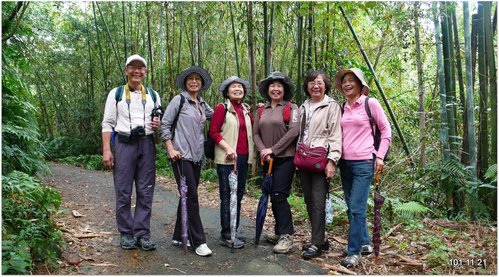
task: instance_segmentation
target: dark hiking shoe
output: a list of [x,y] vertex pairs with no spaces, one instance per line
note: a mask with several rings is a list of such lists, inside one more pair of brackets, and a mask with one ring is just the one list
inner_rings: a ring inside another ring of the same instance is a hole
[[139,246],[145,251],[151,251],[156,249],[155,245],[149,238],[145,238],[141,237],[142,238],[139,238],[137,242],[137,246]]
[[127,234],[122,234],[120,237],[120,244],[121,248],[126,250],[135,249],[136,247],[136,242],[135,238],[131,235]]
[[322,253],[321,249],[319,249],[316,245],[312,245],[304,251],[302,253],[303,258],[305,259],[309,259],[319,257]]
[[[330,247],[329,241],[327,239],[322,245],[318,245],[318,248],[322,251],[329,251]],[[303,245],[302,247],[302,251],[305,251],[313,245],[311,244],[306,244],[308,245]]]

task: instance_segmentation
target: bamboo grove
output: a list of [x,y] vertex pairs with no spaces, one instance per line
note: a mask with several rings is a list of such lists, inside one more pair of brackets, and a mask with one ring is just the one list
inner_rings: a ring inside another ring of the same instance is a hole
[[[29,163],[23,158],[40,159],[37,155],[29,156],[29,152],[44,153],[46,159],[85,154],[100,154],[100,130],[105,97],[111,89],[125,82],[123,67],[127,56],[138,52],[148,60],[147,85],[157,89],[165,104],[178,92],[174,82],[176,74],[190,65],[202,66],[210,72],[215,83],[203,96],[212,106],[221,101],[217,86],[231,74],[250,80],[252,90],[246,101],[253,105],[264,100],[256,92],[258,81],[276,69],[288,74],[295,83],[294,102],[301,104],[306,97],[301,88],[302,79],[308,69],[323,69],[332,77],[339,68],[359,67],[367,74],[373,97],[381,98],[380,91],[374,83],[376,75],[388,99],[383,107],[392,109],[403,135],[394,132],[391,156],[383,182],[389,197],[403,201],[416,201],[436,211],[433,216],[484,218],[496,218],[497,107],[497,87],[495,55],[497,48],[497,4],[493,2],[413,2],[2,2],[2,91],[2,131],[3,171],[7,172]],[[372,64],[371,72],[344,18],[349,20]],[[16,136],[19,116],[30,122],[25,129],[39,130]],[[408,158],[401,142],[407,140]],[[37,119],[24,114],[29,109]],[[341,102],[343,97],[333,93]]]

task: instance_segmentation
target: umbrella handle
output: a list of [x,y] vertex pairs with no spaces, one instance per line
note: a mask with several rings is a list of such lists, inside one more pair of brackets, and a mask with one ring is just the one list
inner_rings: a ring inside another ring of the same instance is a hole
[[272,172],[273,160],[272,157],[269,162],[269,165],[267,173],[269,176]]

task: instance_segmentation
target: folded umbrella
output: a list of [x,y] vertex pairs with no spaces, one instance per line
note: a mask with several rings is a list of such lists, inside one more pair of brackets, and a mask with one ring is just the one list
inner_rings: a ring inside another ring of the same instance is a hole
[[231,239],[232,243],[231,252],[234,253],[234,245],[236,237],[237,225],[237,189],[238,185],[237,178],[237,162],[235,159],[234,166],[234,170],[230,173],[228,177],[229,181],[230,193],[230,223]]
[[374,204],[374,215],[373,234],[372,238],[375,257],[378,259],[379,251],[380,250],[381,238],[380,234],[381,230],[381,208],[386,198],[382,196],[380,191],[379,176],[380,172],[378,170],[375,175],[375,181]]
[[[179,187],[180,193],[181,215],[181,236],[182,246],[185,251],[187,250],[188,236],[188,231],[189,227],[188,225],[187,200],[187,195],[188,187],[187,189],[186,179],[185,175],[182,174],[180,177],[180,189]],[[178,173],[181,173],[180,169]]]
[[255,242],[256,245],[258,245],[263,228],[267,211],[269,194],[271,193],[272,189],[272,169],[273,161],[274,160],[270,159],[268,169],[266,174],[261,185],[262,195],[260,198],[258,205],[256,219]]

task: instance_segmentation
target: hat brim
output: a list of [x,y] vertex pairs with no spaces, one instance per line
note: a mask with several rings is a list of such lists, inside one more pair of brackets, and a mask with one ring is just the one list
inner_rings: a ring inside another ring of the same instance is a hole
[[195,73],[199,74],[201,77],[203,82],[202,86],[199,91],[199,92],[203,92],[204,91],[210,87],[212,83],[212,80],[210,76],[207,71],[200,67],[196,66],[192,66],[179,73],[176,79],[176,83],[177,87],[184,91],[188,91],[185,85],[185,81],[188,75]]
[[222,96],[222,97],[227,98],[227,96],[225,93],[226,90],[229,85],[235,82],[242,84],[242,85],[244,89],[244,97],[249,91],[250,87],[249,82],[243,79],[236,76],[232,76],[225,80],[224,80],[220,86],[219,91]]
[[335,77],[335,86],[337,90],[341,93],[343,93],[342,86],[341,87],[342,79],[346,73],[353,73],[360,81],[363,86],[361,93],[365,95],[369,95],[370,89],[368,85],[362,72],[361,70],[356,68],[353,68],[349,69],[340,69],[337,73]]
[[270,100],[270,96],[268,94],[268,89],[271,82],[276,81],[280,81],[284,86],[284,95],[283,99],[287,101],[291,100],[293,93],[294,87],[289,77],[275,76],[270,76],[265,79],[261,80],[259,84],[259,91],[263,98],[267,100]]

